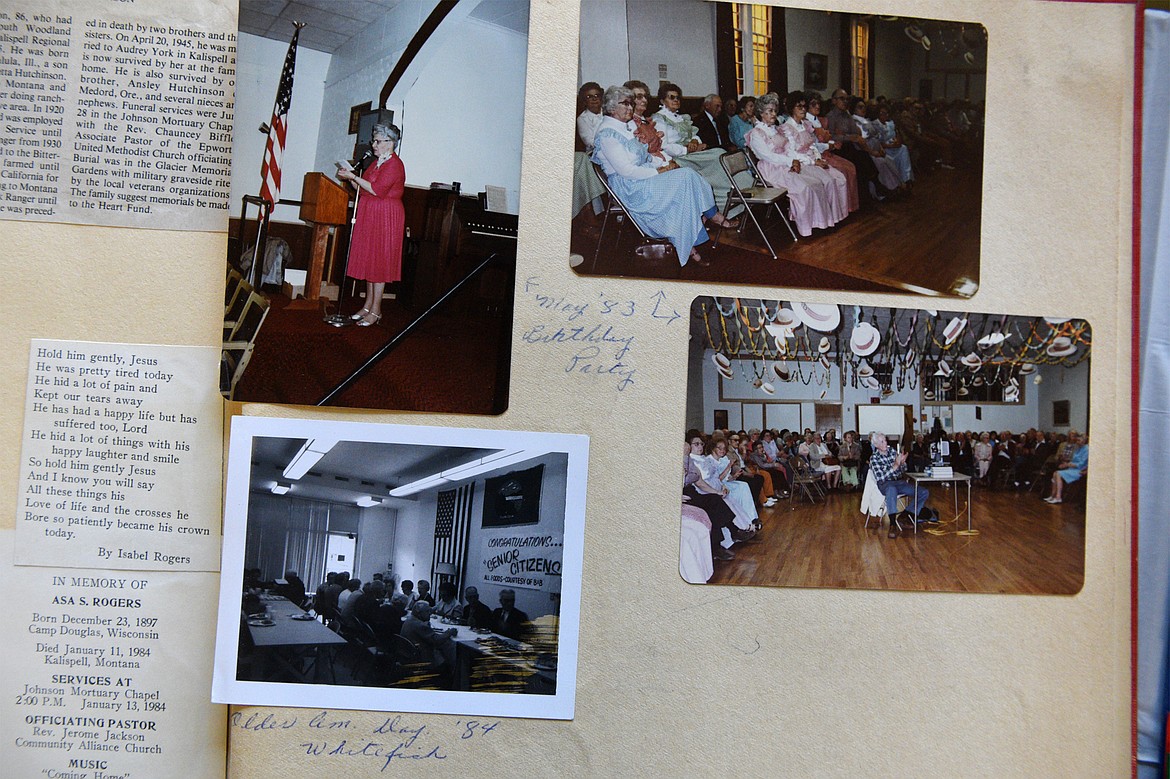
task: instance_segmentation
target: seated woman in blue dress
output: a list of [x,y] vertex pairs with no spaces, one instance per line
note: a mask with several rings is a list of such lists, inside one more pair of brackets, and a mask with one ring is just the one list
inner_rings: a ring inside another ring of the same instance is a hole
[[679,167],[673,160],[662,165],[662,159],[650,155],[646,146],[639,142],[630,126],[634,108],[634,93],[624,86],[611,86],[605,92],[602,109],[605,116],[594,138],[593,160],[603,167],[611,187],[644,232],[651,236],[669,240],[674,245],[682,266],[690,261],[703,267],[711,263],[702,259],[695,247],[708,239],[705,222],[734,228],[738,223],[726,219],[718,212],[710,186],[693,170]]
[[1051,495],[1044,500],[1050,504],[1061,504],[1064,485],[1077,481],[1086,475],[1089,453],[1088,440],[1087,436],[1082,436],[1075,431],[1069,431],[1069,443],[1079,445],[1073,453],[1070,460],[1061,464],[1052,476],[1052,482]]

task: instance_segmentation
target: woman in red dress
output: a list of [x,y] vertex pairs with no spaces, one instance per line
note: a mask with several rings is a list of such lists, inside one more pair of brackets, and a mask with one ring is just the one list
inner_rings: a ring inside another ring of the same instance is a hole
[[365,306],[351,317],[360,326],[371,326],[382,318],[381,306],[385,284],[402,278],[402,250],[405,227],[405,215],[402,199],[405,183],[405,169],[395,150],[401,134],[397,126],[379,123],[372,130],[372,146],[376,159],[360,177],[352,170],[338,170],[338,178],[350,182],[359,192],[356,219],[352,233],[348,265],[348,276],[366,281]]

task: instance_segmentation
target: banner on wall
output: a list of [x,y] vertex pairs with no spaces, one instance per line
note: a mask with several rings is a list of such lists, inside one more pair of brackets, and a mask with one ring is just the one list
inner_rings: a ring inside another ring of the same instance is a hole
[[507,533],[490,537],[486,540],[484,557],[481,561],[482,583],[505,587],[517,587],[559,593],[563,554],[563,539],[560,535],[547,534]]
[[544,465],[541,464],[525,470],[512,472],[505,475],[486,479],[482,524],[482,528],[503,527],[517,525],[535,524],[539,522],[540,495],[543,478]]

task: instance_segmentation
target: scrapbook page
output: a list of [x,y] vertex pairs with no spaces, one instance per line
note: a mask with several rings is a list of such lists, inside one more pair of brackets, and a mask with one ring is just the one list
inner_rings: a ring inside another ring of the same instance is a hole
[[[721,773],[864,774],[1122,775],[1130,769],[1130,410],[1135,7],[1131,3],[787,0],[784,4],[625,0],[292,4],[65,0],[0,8],[5,269],[13,307],[4,348],[3,422],[4,579],[19,605],[5,633],[4,761],[18,774],[285,776],[299,772],[423,775]],[[382,218],[400,226],[401,264],[386,277],[362,270],[360,224],[376,199],[398,192]],[[341,611],[345,604],[433,647],[410,662]],[[747,149],[709,153],[751,95]],[[633,113],[662,116],[663,164],[634,136]],[[818,140],[810,100],[828,125],[838,98],[857,130]],[[784,455],[749,466],[756,442],[804,431]],[[257,227],[275,162],[281,179],[264,234]],[[595,124],[601,143],[577,150],[579,118]],[[223,111],[232,113],[230,170],[221,155]],[[734,439],[746,478],[723,477]],[[488,633],[464,621],[490,610]],[[913,179],[893,160],[908,146]],[[334,196],[342,216],[311,209]]]

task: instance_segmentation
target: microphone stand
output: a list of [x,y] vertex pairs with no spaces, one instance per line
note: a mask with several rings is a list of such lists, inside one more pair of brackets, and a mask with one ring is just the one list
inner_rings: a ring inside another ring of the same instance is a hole
[[[326,324],[340,328],[354,323],[341,313],[343,305],[346,301],[346,295],[345,288],[349,261],[352,248],[354,228],[356,224],[358,206],[362,189],[360,186],[355,186],[355,194],[353,214],[350,224],[350,235],[347,245],[342,277],[339,287],[338,299],[336,312],[325,316],[323,320]],[[358,160],[358,164],[355,168],[356,171],[364,171],[363,161],[368,164],[369,155]]]

